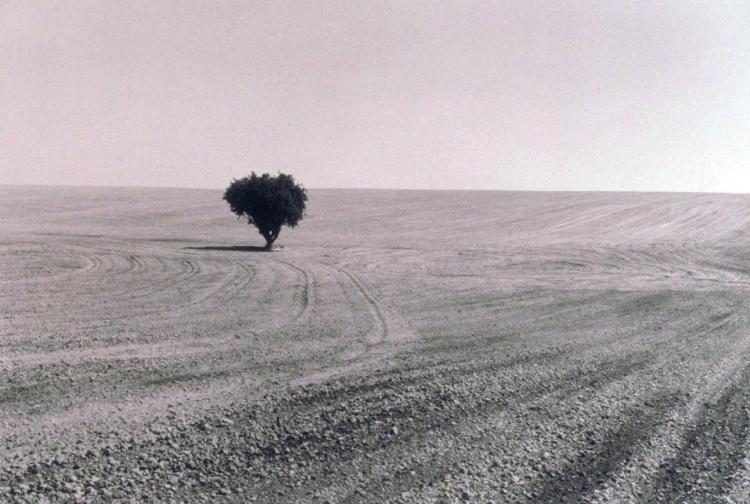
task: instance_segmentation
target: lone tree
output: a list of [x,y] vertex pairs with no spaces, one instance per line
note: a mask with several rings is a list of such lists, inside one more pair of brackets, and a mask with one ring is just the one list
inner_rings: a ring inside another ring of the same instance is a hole
[[250,176],[233,180],[225,192],[223,199],[229,203],[232,212],[240,218],[247,218],[248,223],[257,227],[259,232],[266,241],[265,249],[270,251],[284,224],[294,228],[303,217],[307,198],[306,190],[295,182],[293,176],[281,173],[274,177],[266,173],[259,176],[252,172]]

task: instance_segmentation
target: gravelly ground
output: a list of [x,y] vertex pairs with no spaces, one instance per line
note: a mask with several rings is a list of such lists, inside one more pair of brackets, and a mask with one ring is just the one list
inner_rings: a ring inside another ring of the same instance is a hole
[[729,195],[312,191],[309,214],[298,229],[281,233],[282,250],[265,254],[240,249],[257,237],[230,216],[216,191],[1,187],[0,218],[0,502],[202,502],[748,502],[750,413],[750,237],[750,197]]

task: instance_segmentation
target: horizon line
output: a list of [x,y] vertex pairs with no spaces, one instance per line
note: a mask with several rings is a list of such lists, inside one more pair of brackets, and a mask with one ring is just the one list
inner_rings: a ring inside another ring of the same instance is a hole
[[[454,189],[376,187],[310,187],[302,185],[307,190],[386,191],[433,192],[523,192],[546,193],[639,193],[666,194],[705,194],[728,195],[750,195],[750,192],[703,191],[649,190],[596,189],[484,189],[466,188]],[[171,186],[149,185],[117,185],[95,184],[55,184],[33,183],[0,183],[0,187],[39,187],[52,188],[56,187],[71,188],[129,189],[172,189],[218,191],[225,190],[219,187]]]

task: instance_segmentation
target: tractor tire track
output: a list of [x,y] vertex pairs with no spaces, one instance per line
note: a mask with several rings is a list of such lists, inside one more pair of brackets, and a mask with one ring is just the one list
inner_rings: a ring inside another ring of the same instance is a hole
[[665,465],[659,475],[648,500],[652,502],[665,502],[674,503],[693,502],[697,503],[721,501],[721,496],[728,495],[749,448],[750,440],[750,365],[744,368],[738,381],[727,386],[714,401],[704,403],[704,408],[684,436],[684,442],[675,457]]
[[304,317],[309,313],[310,309],[315,303],[314,281],[310,272],[306,269],[290,262],[281,260],[279,263],[283,264],[299,273],[303,280],[301,296],[301,307],[293,317],[286,323],[283,325],[289,325],[299,320]]
[[379,304],[369,290],[351,273],[345,269],[327,263],[323,263],[342,274],[347,278],[359,293],[364,300],[373,320],[374,328],[365,336],[365,347],[367,348],[384,343],[388,340],[389,332],[387,321]]

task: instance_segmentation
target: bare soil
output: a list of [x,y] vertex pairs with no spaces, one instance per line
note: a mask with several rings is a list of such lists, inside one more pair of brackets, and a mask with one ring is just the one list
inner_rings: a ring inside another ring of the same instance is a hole
[[257,252],[261,236],[233,218],[215,190],[8,187],[0,187],[0,502],[571,502],[750,502],[750,196],[697,194],[464,192],[311,190],[308,215],[296,230],[284,229],[274,253]]

